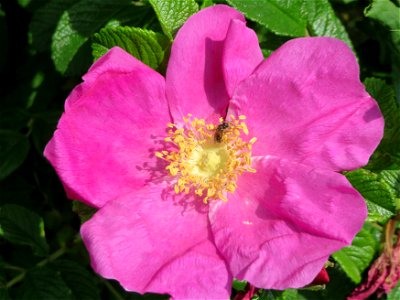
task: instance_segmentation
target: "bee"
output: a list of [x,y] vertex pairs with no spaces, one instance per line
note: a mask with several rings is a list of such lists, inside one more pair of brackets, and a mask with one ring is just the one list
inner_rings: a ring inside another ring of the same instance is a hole
[[223,135],[223,133],[228,127],[229,129],[229,124],[224,122],[217,126],[216,131],[214,137],[214,141],[218,143],[221,143]]

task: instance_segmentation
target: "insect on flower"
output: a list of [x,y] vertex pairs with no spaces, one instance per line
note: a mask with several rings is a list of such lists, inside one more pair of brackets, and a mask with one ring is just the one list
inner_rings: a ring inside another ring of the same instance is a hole
[[214,138],[215,142],[220,143],[222,142],[222,139],[224,131],[229,128],[229,124],[225,122],[223,122],[217,126]]

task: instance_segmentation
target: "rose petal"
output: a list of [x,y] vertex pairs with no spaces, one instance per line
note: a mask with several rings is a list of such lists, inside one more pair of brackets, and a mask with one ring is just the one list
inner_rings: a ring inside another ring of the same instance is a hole
[[274,158],[260,158],[254,161],[255,174],[245,174],[240,177],[237,189],[226,204],[220,201],[212,204],[209,215],[216,245],[230,267],[233,276],[241,280],[247,280],[258,288],[276,289],[297,288],[310,283],[319,272],[331,253],[351,243],[355,235],[361,228],[367,213],[366,206],[361,196],[349,183],[343,175],[331,171],[314,169],[308,166],[292,163]]
[[235,114],[243,114],[247,116],[247,123],[249,130],[258,140],[254,147],[253,155],[271,155],[316,167],[334,170],[350,170],[365,165],[381,139],[383,134],[383,119],[377,104],[365,91],[364,87],[359,80],[358,66],[355,57],[344,42],[331,38],[299,38],[287,42],[262,63],[252,75],[240,84],[231,102],[231,112]]
[[171,121],[165,96],[164,80],[162,76],[119,48],[113,48],[107,54],[100,58],[84,77],[86,81],[75,88],[68,98],[65,107],[65,112],[59,122],[57,130],[45,150],[44,154],[56,170],[63,183],[69,198],[79,200],[96,207],[102,207],[106,202],[119,196],[130,192],[145,184],[160,167],[160,160],[155,158],[154,153],[158,140],[163,138],[166,124]]
[[222,69],[222,55],[224,46],[224,42],[231,20],[237,19],[244,22],[244,18],[242,14],[230,7],[223,5],[216,5],[202,10],[198,13],[190,17],[178,32],[171,49],[171,54],[167,70],[166,81],[167,96],[170,103],[171,112],[176,122],[181,122],[182,116],[186,116],[189,112],[200,118],[217,118],[222,115],[225,115],[229,99],[227,92]]
[[259,64],[263,61],[263,56],[258,41],[257,35],[252,29],[248,28],[244,22],[237,20],[232,20],[229,27],[224,46],[223,53],[223,68],[225,81],[229,97],[232,97],[234,90],[241,81],[249,76]]
[[125,289],[141,293],[150,292],[170,294],[177,299],[228,299],[230,294],[231,278],[224,262],[219,255],[210,237],[206,210],[189,205],[185,206],[171,196],[159,186],[148,186],[134,194],[109,203],[105,206],[90,220],[82,225],[81,234],[90,254],[92,267],[97,272],[104,277],[118,280]]

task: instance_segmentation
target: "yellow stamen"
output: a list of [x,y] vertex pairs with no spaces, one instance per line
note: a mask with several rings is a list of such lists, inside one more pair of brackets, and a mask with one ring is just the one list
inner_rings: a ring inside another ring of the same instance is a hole
[[[155,156],[169,162],[166,168],[172,176],[177,178],[176,182],[173,187],[176,194],[183,193],[188,194],[192,192],[197,195],[203,198],[203,202],[207,203],[211,200],[217,200],[228,201],[227,193],[234,193],[237,187],[236,181],[243,172],[255,172],[256,170],[251,167],[251,152],[253,144],[257,141],[255,137],[245,142],[241,136],[250,134],[244,121],[246,117],[241,115],[236,118],[231,114],[229,120],[219,119],[219,124],[207,124],[204,119],[192,118],[192,114],[188,114],[183,120],[185,124],[181,128],[177,128],[177,125],[170,123],[166,126],[171,129],[164,141],[170,143],[174,146],[174,150],[169,151],[165,150],[155,152]],[[224,123],[228,126],[217,126]],[[218,134],[218,139],[214,137]]]
[[250,144],[254,144],[257,140],[256,136],[255,138],[254,136],[249,142]]
[[240,124],[242,127],[243,131],[247,136],[249,133],[248,129],[245,123],[243,122],[241,122]]

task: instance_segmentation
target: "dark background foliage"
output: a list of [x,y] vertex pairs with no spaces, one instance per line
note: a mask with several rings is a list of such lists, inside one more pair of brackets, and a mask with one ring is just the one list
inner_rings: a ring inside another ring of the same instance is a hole
[[[92,209],[67,199],[61,184],[54,171],[43,157],[43,149],[54,131],[66,97],[93,61],[115,45],[119,45],[162,74],[165,70],[170,46],[176,31],[188,17],[200,8],[227,1],[207,0],[202,1],[182,0],[3,0],[0,7],[0,220],[0,299],[162,299],[166,296],[127,293],[114,281],[108,281],[96,275],[90,268],[87,254],[79,235],[80,223],[92,214]],[[327,268],[332,281],[327,286],[285,291],[262,291],[255,297],[261,299],[343,299],[365,278],[369,266],[382,249],[385,224],[398,215],[400,192],[400,111],[398,105],[400,97],[400,16],[399,1],[393,0],[227,0],[228,4],[242,11],[258,34],[261,46],[266,57],[284,42],[297,36],[334,36],[342,39],[354,49],[361,67],[361,78],[369,91],[379,103],[386,119],[385,137],[369,164],[363,169],[347,173],[347,177],[366,199],[369,211],[368,221],[351,246],[333,255],[334,267]],[[385,299],[400,299],[399,285]],[[235,282],[232,295],[243,289],[245,284]]]

